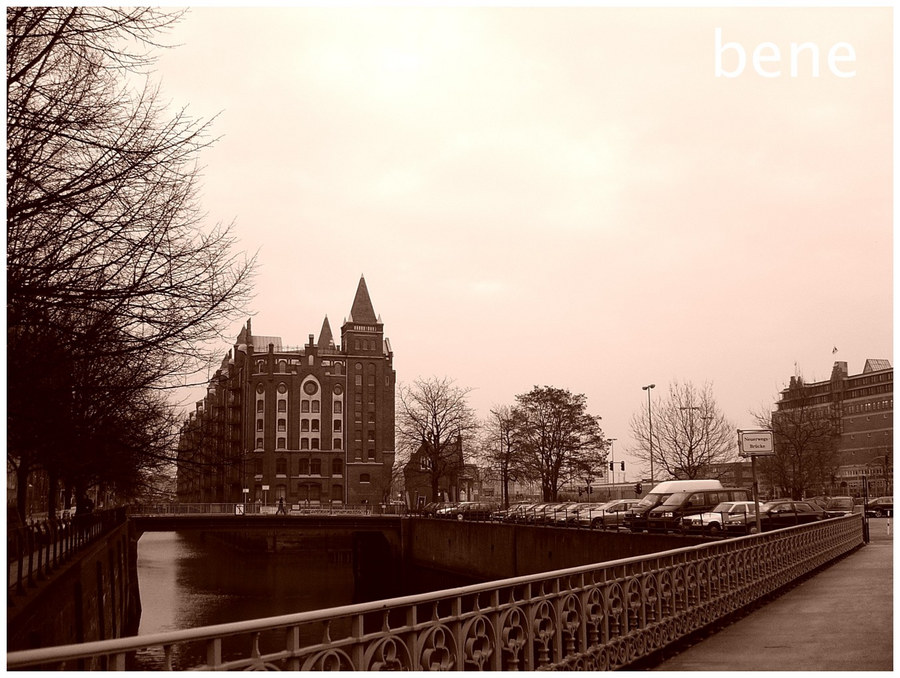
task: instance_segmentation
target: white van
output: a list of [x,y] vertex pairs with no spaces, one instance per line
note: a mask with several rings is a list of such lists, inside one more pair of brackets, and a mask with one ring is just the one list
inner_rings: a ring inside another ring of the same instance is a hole
[[633,532],[637,532],[647,530],[648,512],[663,502],[676,492],[700,490],[712,490],[724,488],[719,480],[707,479],[695,479],[691,480],[677,480],[660,482],[635,506],[625,514],[624,519],[625,526]]

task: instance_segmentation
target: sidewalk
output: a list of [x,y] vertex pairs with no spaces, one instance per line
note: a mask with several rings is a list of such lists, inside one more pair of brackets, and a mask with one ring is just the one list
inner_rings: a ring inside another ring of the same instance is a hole
[[655,671],[808,671],[813,670],[888,671],[893,669],[893,535],[888,533],[888,519],[870,519],[870,543],[805,581],[760,609],[655,667]]

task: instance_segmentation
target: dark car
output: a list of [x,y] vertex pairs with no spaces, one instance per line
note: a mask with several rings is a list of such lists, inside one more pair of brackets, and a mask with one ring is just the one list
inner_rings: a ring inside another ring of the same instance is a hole
[[893,499],[890,495],[885,497],[881,497],[871,500],[866,506],[866,515],[872,517],[877,517],[892,516],[893,510]]
[[482,502],[469,501],[460,503],[446,511],[442,516],[460,520],[489,520],[496,507],[490,503]]
[[[759,511],[760,523],[763,531],[769,531],[824,520],[826,516],[824,511],[816,505],[805,501],[776,500],[760,504]],[[749,515],[745,522],[733,522],[726,520],[725,528],[726,532],[737,534],[756,533],[756,521]]]
[[852,496],[840,496],[831,498],[825,508],[825,513],[828,518],[840,517],[852,513],[854,504]]

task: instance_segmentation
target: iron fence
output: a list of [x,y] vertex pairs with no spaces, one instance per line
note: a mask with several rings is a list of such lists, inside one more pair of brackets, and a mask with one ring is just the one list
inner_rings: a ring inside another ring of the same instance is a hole
[[[625,667],[749,604],[863,544],[862,520],[858,514],[786,529],[636,557],[418,595],[330,609],[152,635],[12,653],[8,655],[8,668],[94,668],[125,669],[130,655],[150,649],[158,652],[164,669],[236,670],[257,669],[306,670],[609,670]],[[182,665],[189,645],[202,646],[201,659],[189,666]]]
[[8,606],[14,607],[18,598],[26,595],[29,589],[36,588],[58,568],[69,561],[80,550],[124,523],[126,516],[125,508],[121,507],[106,510],[33,522],[26,525],[7,528],[8,591]]

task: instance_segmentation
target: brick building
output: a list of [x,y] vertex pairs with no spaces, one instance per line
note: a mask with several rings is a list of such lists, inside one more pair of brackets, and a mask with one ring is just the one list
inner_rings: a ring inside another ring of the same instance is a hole
[[882,359],[868,359],[861,374],[849,375],[847,362],[835,361],[830,379],[825,381],[806,383],[800,377],[792,377],[789,386],[782,393],[772,417],[799,407],[808,408],[812,414],[830,418],[839,436],[838,447],[838,466],[829,486],[822,488],[827,494],[862,496],[864,478],[868,479],[869,496],[891,495],[893,490],[892,469],[893,420],[892,416],[893,370],[889,361]]
[[381,503],[388,494],[394,455],[394,400],[396,376],[392,366],[393,353],[371,301],[364,277],[360,279],[349,315],[341,327],[341,345],[336,345],[326,315],[317,340],[312,333],[304,347],[284,347],[279,336],[254,336],[249,319],[240,332],[234,345],[209,383],[207,393],[182,425],[178,454],[178,497],[181,502],[240,502],[246,488],[249,501],[277,502],[282,496],[288,505],[320,505],[328,503]]

